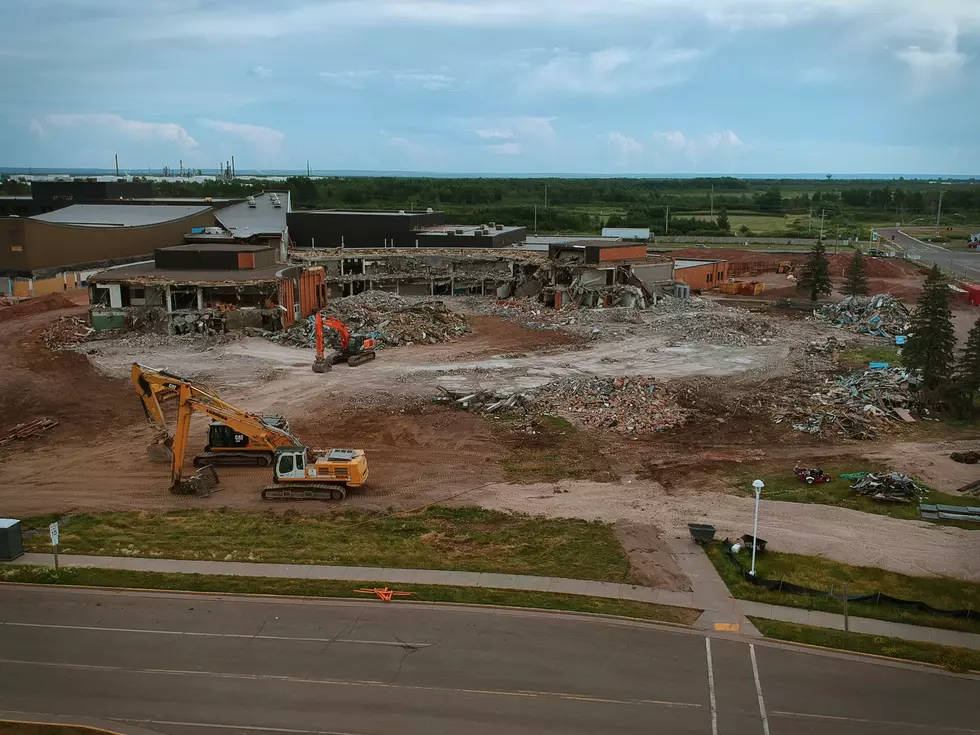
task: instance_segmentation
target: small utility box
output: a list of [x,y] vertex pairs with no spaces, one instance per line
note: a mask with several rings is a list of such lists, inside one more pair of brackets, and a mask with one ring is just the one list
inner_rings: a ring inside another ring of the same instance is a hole
[[15,519],[0,518],[0,561],[11,561],[23,555],[24,551],[22,538],[20,521]]

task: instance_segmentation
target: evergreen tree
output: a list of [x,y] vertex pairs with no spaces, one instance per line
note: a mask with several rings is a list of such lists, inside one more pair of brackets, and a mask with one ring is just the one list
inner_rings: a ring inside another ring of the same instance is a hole
[[966,395],[973,400],[980,392],[980,317],[969,332],[965,349],[959,361],[957,373],[958,380]]
[[829,272],[829,263],[826,256],[825,247],[819,240],[812,249],[804,266],[803,273],[797,284],[797,289],[803,291],[809,290],[811,301],[816,302],[821,294],[829,295],[832,291],[832,285]]
[[949,290],[945,277],[935,264],[931,269],[911,320],[911,330],[903,355],[906,366],[922,369],[925,386],[933,388],[951,377],[954,364],[954,349],[956,342],[949,303]]
[[724,231],[729,232],[731,229],[726,207],[722,207],[719,214],[717,218],[717,225],[718,229]]
[[843,291],[849,295],[864,295],[868,294],[868,282],[861,249],[856,246],[854,255],[847,273],[845,285]]

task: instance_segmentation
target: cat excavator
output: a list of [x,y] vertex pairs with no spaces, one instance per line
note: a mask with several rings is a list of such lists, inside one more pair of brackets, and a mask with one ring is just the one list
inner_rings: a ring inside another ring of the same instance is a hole
[[[332,449],[325,453],[305,447],[288,429],[288,425],[280,415],[264,416],[243,411],[225,402],[214,393],[178,376],[134,363],[130,376],[149,420],[162,434],[161,440],[147,448],[151,458],[171,462],[171,492],[178,494],[210,495],[219,480],[214,464],[252,464],[258,466],[273,465],[273,484],[262,490],[262,498],[270,500],[339,500],[344,498],[348,489],[362,486],[368,478],[367,458],[362,450]],[[191,417],[195,412],[211,417],[209,441],[205,451],[195,457],[195,465],[204,466],[189,478],[182,477]],[[177,429],[171,438],[160,402],[176,396],[178,404]]]

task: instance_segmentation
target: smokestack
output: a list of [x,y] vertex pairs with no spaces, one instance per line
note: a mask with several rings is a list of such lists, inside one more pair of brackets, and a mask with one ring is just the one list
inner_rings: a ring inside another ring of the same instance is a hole
[[120,176],[119,175],[119,173],[118,154],[115,154],[115,169],[116,177]]
[[310,163],[308,159],[307,164],[307,171],[308,177],[311,177],[311,172]]
[[184,173],[183,163],[181,158],[179,162],[180,168],[180,176],[183,177]]
[[235,176],[235,162],[234,155],[232,155],[231,160],[231,168],[232,178],[236,177]]

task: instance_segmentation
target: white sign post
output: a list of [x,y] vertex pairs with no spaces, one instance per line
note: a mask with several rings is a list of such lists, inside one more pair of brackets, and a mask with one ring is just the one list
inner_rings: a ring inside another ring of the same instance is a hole
[[59,570],[58,554],[59,536],[59,524],[55,522],[49,525],[49,532],[54,555],[54,564],[56,572]]

